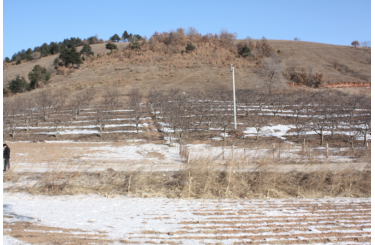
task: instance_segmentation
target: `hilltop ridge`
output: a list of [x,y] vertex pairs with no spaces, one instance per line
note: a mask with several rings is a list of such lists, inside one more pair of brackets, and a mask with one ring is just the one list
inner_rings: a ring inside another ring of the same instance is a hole
[[[44,86],[52,88],[63,88],[69,90],[78,90],[91,87],[98,87],[119,86],[126,90],[136,87],[146,91],[155,86],[162,90],[177,87],[184,89],[199,87],[203,89],[228,84],[231,80],[230,64],[234,64],[237,89],[242,89],[267,87],[267,76],[262,72],[269,63],[270,56],[275,56],[277,60],[277,71],[279,75],[276,87],[284,88],[293,83],[310,86],[305,80],[309,77],[319,80],[319,87],[346,83],[369,87],[371,82],[371,50],[351,47],[300,41],[274,40],[237,40],[220,38],[213,36],[184,36],[167,45],[163,33],[153,36],[147,41],[140,41],[140,48],[136,49],[131,48],[132,43],[125,42],[115,43],[118,47],[118,51],[108,55],[105,47],[106,43],[95,44],[91,45],[94,55],[86,59],[79,69],[59,67],[55,68],[53,64],[54,59],[58,58],[59,54],[48,56],[35,61],[22,62],[18,65],[4,63],[3,87],[18,75],[23,76],[27,79],[27,75],[36,64],[46,67],[52,74],[50,81]],[[238,56],[238,49],[246,44],[251,48],[251,55],[247,57]],[[188,43],[194,44],[195,50],[187,52],[185,48]],[[82,48],[78,47],[78,51]]]

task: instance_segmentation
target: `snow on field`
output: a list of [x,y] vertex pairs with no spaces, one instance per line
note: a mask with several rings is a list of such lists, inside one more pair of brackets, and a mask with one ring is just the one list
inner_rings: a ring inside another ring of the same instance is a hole
[[[286,139],[282,136],[286,135],[286,132],[291,129],[296,127],[292,126],[294,125],[285,125],[277,124],[279,125],[274,125],[263,127],[259,134],[261,136],[268,136],[268,137],[272,136],[277,137],[282,139]],[[253,127],[249,127],[244,131],[243,132],[245,133],[245,137],[252,136],[256,136],[257,134],[256,129]]]
[[[158,144],[141,144],[139,145],[127,145],[115,147],[102,145],[97,147],[91,147],[90,150],[91,152],[87,154],[83,154],[82,160],[89,160],[93,158],[103,157],[105,155],[105,159],[110,159],[113,161],[120,161],[125,159],[128,161],[141,161],[150,158],[147,153],[159,153],[163,158],[163,162],[167,163],[170,162],[181,162],[182,160],[179,154],[179,147],[170,147],[166,145]],[[154,158],[153,161],[158,161],[158,158]]]
[[371,242],[371,198],[304,199],[287,199],[217,200],[197,200],[154,198],[129,198],[122,196],[108,198],[98,195],[44,196],[5,192],[3,199],[3,222],[8,223],[20,221],[27,221],[37,224],[52,227],[79,229],[95,234],[105,234],[118,245],[120,240],[132,243],[144,244],[149,241],[160,243],[199,244],[215,243],[227,244],[251,242],[263,243],[271,240],[275,243],[286,243],[298,241],[304,243],[331,241],[350,242],[350,244],[363,244]]
[[[177,139],[173,137],[171,146],[164,144],[160,144],[148,143],[143,140],[129,140],[122,142],[85,142],[63,141],[48,141],[45,143],[36,143],[20,142],[18,147],[16,142],[13,143],[13,149],[12,167],[15,172],[41,172],[50,171],[59,169],[65,171],[103,171],[109,168],[119,171],[134,171],[138,170],[147,171],[177,171],[186,166],[186,156],[191,160],[208,159],[219,169],[223,169],[225,161],[233,159],[238,160],[241,166],[237,166],[238,171],[253,171],[257,165],[255,163],[262,159],[280,159],[288,161],[292,159],[296,162],[305,162],[311,157],[307,154],[301,155],[302,147],[291,145],[288,147],[281,149],[264,148],[261,146],[257,148],[250,148],[234,146],[212,146],[209,144],[185,144],[183,149],[186,149],[186,155],[180,155],[180,145],[175,143]],[[330,162],[330,169],[340,165],[340,168],[354,167],[358,169],[363,169],[367,166],[367,161],[356,163],[348,156],[342,156],[340,152],[348,150],[348,148],[331,148],[329,157],[326,158],[326,147],[312,148],[313,155],[312,158],[315,161]],[[306,166],[302,164],[298,164],[284,165],[275,167],[280,171],[292,171],[290,170],[302,171],[306,170]],[[311,165],[311,171],[316,171],[318,167],[323,165]],[[164,138],[169,144],[169,136]],[[336,156],[338,152],[340,156]],[[43,154],[49,152],[47,155]]]

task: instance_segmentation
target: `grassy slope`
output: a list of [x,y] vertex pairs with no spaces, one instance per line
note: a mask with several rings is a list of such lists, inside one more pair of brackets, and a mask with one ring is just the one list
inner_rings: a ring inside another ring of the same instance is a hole
[[[104,55],[107,51],[104,44],[91,45],[94,53],[103,53],[103,57],[90,62],[86,62],[81,66],[82,70],[76,69],[71,73],[67,70],[64,75],[52,75],[49,87],[58,88],[62,87],[66,89],[73,90],[94,86],[98,87],[119,86],[125,91],[133,87],[138,87],[145,90],[155,87],[163,89],[168,89],[172,87],[178,87],[183,89],[194,88],[209,88],[214,86],[227,84],[231,87],[231,75],[230,68],[222,65],[210,65],[199,62],[200,58],[198,54],[180,58],[183,65],[176,65],[176,60],[160,62],[138,62],[130,61],[124,57],[125,52],[121,52],[128,43],[119,43],[119,52],[115,55],[110,56]],[[358,78],[358,74],[366,77],[370,83],[371,67],[367,60],[370,54],[362,49],[348,46],[341,46],[309,42],[278,40],[267,40],[274,50],[280,50],[284,61],[284,69],[290,68],[290,61],[296,61],[297,67],[305,67],[308,72],[311,68],[313,73],[318,72],[324,74],[327,84],[346,82],[366,82],[365,80]],[[59,55],[52,55],[37,61],[25,62],[19,65],[10,65],[4,69],[3,87],[6,87],[7,83],[18,74],[27,78],[27,74],[31,71],[34,65],[39,64],[54,72],[53,61]],[[246,88],[263,85],[255,71],[255,64],[251,67],[236,67],[236,88]],[[348,68],[345,72],[334,69],[333,64],[334,59]],[[190,65],[185,66],[186,59],[191,59]],[[356,78],[353,73],[358,73]],[[285,80],[284,85],[289,81]]]

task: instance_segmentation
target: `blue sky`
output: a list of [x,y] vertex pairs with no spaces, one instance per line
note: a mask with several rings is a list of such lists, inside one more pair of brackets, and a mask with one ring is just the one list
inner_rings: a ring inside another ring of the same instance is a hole
[[104,1],[90,0],[62,1],[40,0],[3,0],[3,58],[12,56],[15,52],[55,41],[59,42],[66,38],[75,37],[86,38],[96,34],[105,41],[115,34],[121,35],[126,30],[131,33],[149,37],[156,31],[160,32],[174,30],[180,27],[184,28],[195,27],[201,34],[212,33],[219,33],[222,28],[238,33],[238,39],[243,39],[249,36],[255,39],[265,37],[269,39],[292,40],[297,36],[303,41],[307,41],[341,45],[349,45],[353,40],[364,41],[371,41],[371,0],[354,1],[342,0],[295,0],[269,0],[243,1],[239,0],[225,1],[218,0],[214,1],[209,0],[171,1],[156,0],[130,1],[120,0]]

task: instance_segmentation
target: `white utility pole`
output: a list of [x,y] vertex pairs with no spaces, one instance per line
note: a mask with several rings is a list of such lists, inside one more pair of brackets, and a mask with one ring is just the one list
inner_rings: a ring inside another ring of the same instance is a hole
[[231,69],[233,80],[233,100],[234,116],[234,129],[237,130],[236,121],[236,104],[235,99],[236,101],[235,96],[235,83],[234,72],[234,68],[231,63]]

